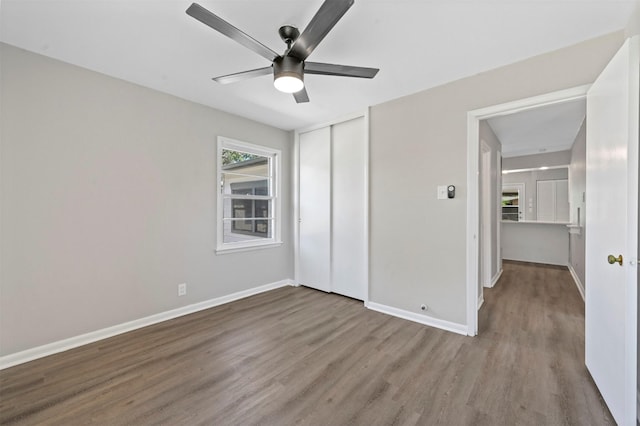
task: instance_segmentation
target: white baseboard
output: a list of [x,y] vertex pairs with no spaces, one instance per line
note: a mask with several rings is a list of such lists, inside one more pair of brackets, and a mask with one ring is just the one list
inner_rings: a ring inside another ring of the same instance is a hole
[[285,286],[294,285],[293,280],[284,280],[268,284],[197,303],[174,309],[124,323],[65,339],[0,357],[0,370],[40,358],[68,350],[144,327],[203,310]]
[[478,299],[477,309],[478,309],[479,311],[482,306],[484,302],[484,297],[482,296],[481,295]]
[[500,270],[492,279],[491,283],[489,284],[488,288],[493,288],[503,274],[503,269],[500,269]]
[[384,305],[369,301],[366,305],[367,308],[372,310],[415,322],[463,335],[467,335],[467,326],[460,324],[451,322],[412,312]]
[[567,266],[582,298],[584,302],[585,300],[585,292],[584,285],[580,280],[576,272],[571,264],[568,264]]

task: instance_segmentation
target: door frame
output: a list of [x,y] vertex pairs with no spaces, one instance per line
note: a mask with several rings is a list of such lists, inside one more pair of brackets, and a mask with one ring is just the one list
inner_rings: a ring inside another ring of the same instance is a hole
[[[481,261],[480,269],[481,285],[478,286],[479,290],[483,292],[483,287],[490,287],[492,276],[492,266],[493,262],[492,255],[492,246],[491,242],[492,236],[493,219],[491,215],[492,206],[491,199],[491,149],[484,140],[480,140],[481,163],[480,172],[481,189],[479,201],[481,205],[480,216],[481,220],[480,237],[481,249],[479,253]],[[478,295],[478,309],[483,299],[483,294]]]
[[480,148],[479,125],[481,120],[536,108],[585,98],[590,85],[580,86],[523,99],[473,110],[467,112],[467,222],[466,245],[466,279],[467,283],[466,290],[467,335],[474,336],[478,334],[478,312],[477,308],[478,294],[479,264],[479,228],[480,224],[479,187],[479,168]]
[[503,181],[502,180],[502,150],[496,152],[496,171],[497,175],[496,182],[496,206],[495,206],[497,213],[495,218],[496,234],[496,241],[498,245],[496,248],[496,256],[494,260],[495,262],[497,272],[495,277],[492,282],[492,287],[493,287],[501,275],[503,270],[502,265],[501,233],[502,223],[502,208],[501,197]]
[[363,274],[365,280],[365,284],[364,306],[367,307],[369,302],[370,285],[369,281],[370,245],[370,228],[369,223],[370,201],[369,191],[370,169],[370,107],[363,111],[345,115],[330,121],[315,124],[294,130],[293,163],[292,174],[293,188],[293,215],[292,219],[293,223],[294,245],[294,286],[300,286],[299,274],[300,268],[299,258],[300,236],[300,134],[327,127],[360,118],[364,119],[365,154],[364,187],[364,195],[365,213],[363,222],[365,250],[364,256],[365,262]]

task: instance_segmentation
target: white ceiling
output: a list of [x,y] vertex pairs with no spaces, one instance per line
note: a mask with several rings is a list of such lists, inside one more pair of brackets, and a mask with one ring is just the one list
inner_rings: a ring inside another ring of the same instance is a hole
[[[376,104],[624,28],[636,4],[631,0],[358,0],[308,59],[312,61],[381,68],[374,80],[309,75],[304,77],[311,103],[297,105],[291,96],[276,91],[269,76],[227,85],[216,84],[211,77],[267,66],[268,61],[185,14],[191,0],[0,0],[0,40],[19,47],[196,102],[243,116],[284,129],[293,129],[331,120]],[[291,24],[303,29],[321,5],[322,0],[199,0],[200,4],[276,51],[283,51],[285,46],[276,33],[280,25]]]
[[488,119],[488,123],[502,144],[502,157],[510,157],[553,152],[565,151],[571,148],[586,115],[586,99],[580,99],[567,102],[546,106]]

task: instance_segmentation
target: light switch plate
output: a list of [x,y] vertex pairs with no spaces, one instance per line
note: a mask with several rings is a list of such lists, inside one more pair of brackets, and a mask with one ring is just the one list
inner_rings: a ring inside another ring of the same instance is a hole
[[437,188],[437,199],[447,199],[447,185],[439,185]]

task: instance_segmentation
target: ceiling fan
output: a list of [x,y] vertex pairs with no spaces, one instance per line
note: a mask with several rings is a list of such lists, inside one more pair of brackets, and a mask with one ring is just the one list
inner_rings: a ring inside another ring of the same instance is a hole
[[237,42],[272,62],[271,66],[236,73],[213,78],[218,83],[226,84],[273,73],[274,77],[274,85],[278,90],[288,93],[292,93],[297,103],[302,103],[310,101],[304,85],[304,74],[312,74],[367,78],[373,78],[380,69],[312,62],[306,62],[307,58],[352,5],[355,0],[325,0],[308,25],[302,33],[295,27],[288,25],[282,26],[278,31],[280,36],[287,46],[282,56],[195,2],[187,9],[186,13],[217,31]]

